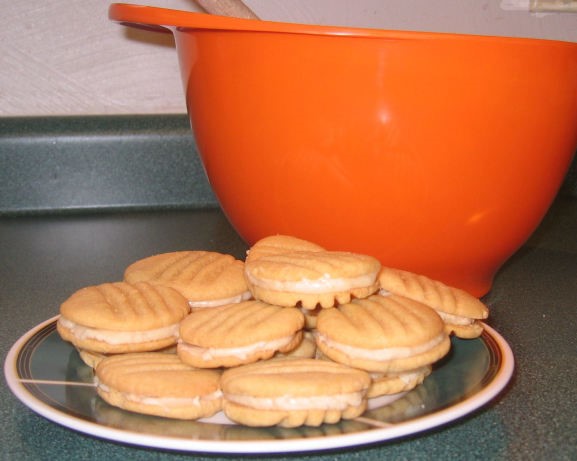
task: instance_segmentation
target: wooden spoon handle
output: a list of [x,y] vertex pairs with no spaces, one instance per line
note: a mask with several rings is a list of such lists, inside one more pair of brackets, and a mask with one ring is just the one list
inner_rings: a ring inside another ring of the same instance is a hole
[[196,0],[196,3],[200,5],[206,11],[211,14],[241,18],[248,19],[259,19],[259,17],[247,6],[240,0]]

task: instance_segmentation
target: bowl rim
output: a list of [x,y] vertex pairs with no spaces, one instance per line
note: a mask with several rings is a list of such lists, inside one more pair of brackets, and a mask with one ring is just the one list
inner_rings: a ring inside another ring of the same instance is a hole
[[279,33],[305,35],[352,37],[367,38],[375,38],[395,40],[430,40],[434,39],[499,41],[514,43],[556,45],[574,47],[577,51],[577,42],[572,42],[554,39],[489,35],[443,32],[408,30],[399,30],[329,25],[322,25],[236,18],[232,17],[213,15],[198,12],[124,3],[113,3],[109,6],[108,13],[109,19],[122,25],[146,29],[159,32],[180,32],[192,30],[204,30],[221,31]]

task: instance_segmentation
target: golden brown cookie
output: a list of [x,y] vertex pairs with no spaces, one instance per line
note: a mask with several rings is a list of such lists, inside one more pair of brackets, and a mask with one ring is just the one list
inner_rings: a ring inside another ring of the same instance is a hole
[[[193,440],[223,440],[226,435],[226,428],[230,426],[237,426],[230,424],[210,424],[204,418],[196,420],[190,419],[172,419],[168,422],[165,417],[133,412],[112,406],[99,397],[91,402],[91,415],[97,423],[105,427],[120,428],[124,431],[145,434],[152,436],[159,436],[165,439],[169,437]],[[220,418],[218,412],[215,418]]]
[[359,298],[368,296],[378,291],[378,282],[377,278],[381,265],[377,259],[367,255],[345,252],[324,250],[319,246],[303,240],[285,236],[274,236],[259,241],[250,249],[245,264],[245,276],[250,290],[255,298],[270,303],[289,307],[298,306],[312,310],[318,306],[329,307],[346,302],[355,297]]
[[226,370],[222,375],[221,386],[223,393],[223,408],[226,415],[235,422],[249,426],[270,426],[295,427],[304,425],[318,426],[324,423],[335,423],[343,419],[352,419],[362,414],[366,407],[366,393],[371,381],[368,373],[333,362],[310,359],[284,359],[265,361]]
[[317,345],[320,351],[332,360],[372,372],[397,373],[429,365],[440,359],[450,350],[450,339],[444,328],[443,322],[436,312],[428,306],[405,297],[394,295],[386,296],[374,295],[367,298],[354,300],[337,308],[323,310],[318,316],[316,334]]
[[[94,369],[98,364],[101,360],[115,354],[108,354],[96,352],[85,349],[77,349],[79,355],[82,361],[88,366]],[[156,350],[153,352],[158,352],[172,354],[176,354],[176,343],[168,347]]]
[[179,322],[186,317],[190,310],[187,300],[179,293],[171,288],[143,283],[130,284],[125,282],[115,282],[82,288],[70,296],[60,307],[60,316],[57,322],[57,331],[63,339],[70,342],[80,349],[84,349],[97,353],[117,353],[151,351],[165,348],[177,343]]
[[317,307],[313,309],[300,308],[305,317],[305,328],[309,331],[313,331],[316,327],[317,319],[318,315],[324,308],[317,304]]
[[137,261],[132,264],[125,269],[124,280],[131,283],[143,281],[155,284],[168,286],[175,289],[188,299],[192,308],[206,308],[243,301],[251,297],[243,275],[244,263],[230,255],[207,251],[180,251],[154,255]]
[[299,345],[294,349],[285,353],[280,352],[275,355],[275,359],[277,357],[281,358],[286,357],[311,358],[316,358],[316,349],[317,351],[316,342],[313,333],[309,331],[304,331],[302,339]]
[[371,373],[372,382],[367,395],[370,399],[378,396],[395,394],[411,390],[422,383],[427,376],[431,373],[432,369],[431,365],[427,365],[416,369],[398,373]]
[[236,366],[272,357],[277,352],[287,352],[297,347],[301,343],[304,317],[298,309],[288,309],[254,300],[192,312],[180,325],[180,339],[177,348],[177,353],[184,362],[197,367],[208,368]]
[[77,349],[79,355],[82,361],[88,366],[94,369],[98,364],[98,363],[109,355],[88,350],[84,349]]
[[379,281],[382,290],[410,298],[428,305],[437,311],[445,323],[447,332],[461,338],[475,338],[481,335],[483,328],[482,320],[487,318],[489,314],[488,309],[480,300],[463,290],[445,285],[441,282],[431,279],[425,276],[387,267],[383,267],[379,276]]
[[98,395],[111,405],[135,412],[179,419],[195,419],[211,416],[220,411],[222,404],[222,394],[220,388],[220,372],[212,370],[199,370],[182,363],[175,354],[153,353],[132,353],[108,357],[100,361],[95,371]]
[[263,256],[268,257],[280,254],[292,253],[296,251],[317,252],[322,252],[326,251],[323,247],[314,243],[291,236],[283,235],[273,235],[261,239],[252,246],[247,252],[246,261],[249,262],[253,261]]

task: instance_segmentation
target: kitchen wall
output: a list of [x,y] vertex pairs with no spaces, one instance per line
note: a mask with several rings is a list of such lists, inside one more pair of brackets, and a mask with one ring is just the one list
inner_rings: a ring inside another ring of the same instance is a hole
[[[176,57],[171,36],[128,29],[109,22],[107,16],[108,0],[0,0],[0,100],[0,116],[180,113],[185,111]],[[246,0],[247,4],[264,19],[313,23],[349,25],[369,27],[519,36],[577,41],[577,13],[535,14],[527,10],[528,0]],[[134,3],[180,9],[196,10],[193,0],[142,0]]]

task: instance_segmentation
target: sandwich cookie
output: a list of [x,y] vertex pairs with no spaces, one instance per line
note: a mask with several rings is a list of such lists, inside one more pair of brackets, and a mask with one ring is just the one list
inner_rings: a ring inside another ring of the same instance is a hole
[[371,386],[368,391],[367,397],[370,398],[386,395],[396,394],[402,392],[406,392],[413,389],[422,383],[426,377],[432,372],[432,366],[427,365],[416,369],[398,373],[370,373],[372,380]]
[[[114,354],[108,354],[96,352],[84,349],[77,349],[79,355],[81,359],[85,364],[94,369],[102,359],[108,357]],[[171,354],[176,354],[176,343],[168,347],[156,350],[154,352],[159,352]]]
[[299,345],[294,349],[285,353],[279,352],[273,358],[295,357],[302,358],[316,358],[316,354],[317,350],[315,338],[313,333],[305,330],[301,341]]
[[480,300],[463,290],[447,286],[441,282],[433,280],[425,276],[387,267],[383,267],[379,276],[379,280],[382,291],[404,296],[426,304],[436,310],[444,322],[448,333],[452,333],[459,338],[475,338],[480,336],[483,331],[483,325],[482,321],[488,317],[490,311]]
[[96,366],[95,375],[98,395],[110,405],[134,412],[178,419],[195,419],[212,416],[222,409],[222,393],[220,389],[220,372],[212,370],[199,370],[182,363],[176,355],[150,352],[122,354],[105,358]]
[[250,249],[245,264],[245,276],[250,290],[255,298],[273,304],[290,307],[297,306],[312,310],[319,306],[325,308],[348,302],[353,298],[363,298],[378,291],[378,275],[381,265],[377,259],[367,255],[336,251],[327,251],[316,245],[293,237],[281,236],[273,236],[258,242]]
[[311,309],[300,307],[301,311],[305,317],[305,328],[310,331],[312,331],[316,328],[316,324],[318,315],[324,308],[318,305],[313,309]]
[[207,251],[179,251],[154,255],[135,262],[126,268],[124,274],[124,280],[131,283],[145,281],[152,284],[168,286],[178,291],[189,300],[192,309],[208,308],[242,301],[250,298],[251,294],[244,279],[244,263],[230,255]]
[[223,393],[223,409],[228,418],[235,422],[249,426],[271,426],[278,425],[283,427],[318,426],[324,423],[335,423],[343,419],[355,418],[364,412],[367,404],[366,394],[371,382],[369,374],[361,370],[351,368],[334,362],[302,358],[287,358],[260,362],[225,370],[221,379],[221,386]]
[[187,301],[180,293],[170,288],[143,283],[130,284],[125,282],[116,282],[81,288],[60,305],[60,316],[57,322],[57,331],[64,340],[70,342],[79,349],[105,354],[150,351],[162,349],[177,344],[179,324],[191,310]]
[[105,358],[110,355],[87,350],[85,349],[77,349],[79,356],[84,363],[91,368],[95,369],[99,362]]
[[354,300],[336,308],[323,310],[318,316],[316,334],[316,340],[319,350],[331,360],[372,372],[389,373],[400,373],[432,364],[447,354],[450,348],[450,339],[438,314],[429,306],[407,298],[395,295],[386,296],[374,295],[367,298]]
[[287,235],[272,235],[261,239],[258,241],[247,251],[246,262],[251,262],[261,257],[268,257],[276,255],[289,253],[297,251],[314,252],[322,252],[326,251],[323,247],[312,242]]
[[193,312],[180,324],[180,337],[176,352],[182,361],[196,367],[204,368],[231,367],[269,358],[279,351],[285,353],[294,349],[301,343],[304,323],[304,317],[298,309],[288,309],[254,300],[241,302]]

